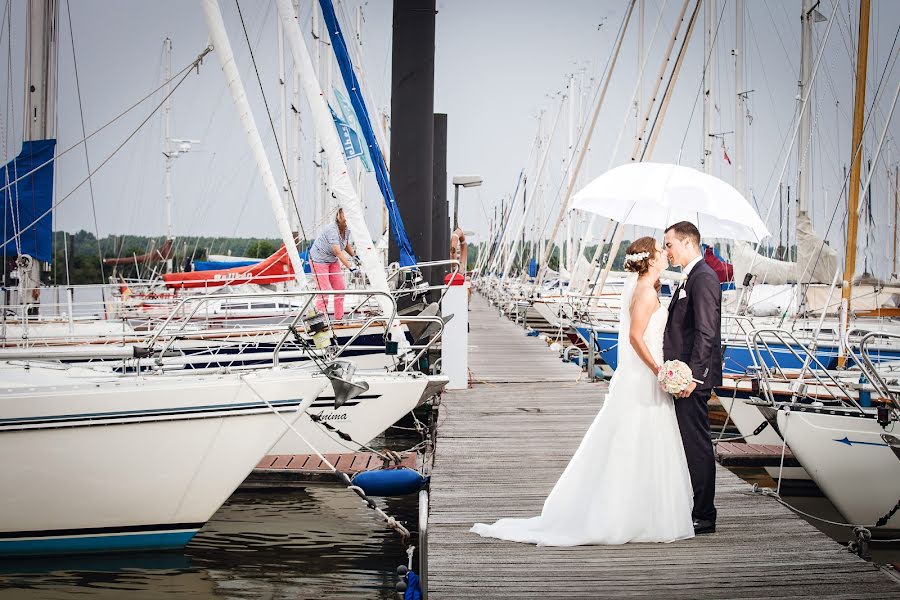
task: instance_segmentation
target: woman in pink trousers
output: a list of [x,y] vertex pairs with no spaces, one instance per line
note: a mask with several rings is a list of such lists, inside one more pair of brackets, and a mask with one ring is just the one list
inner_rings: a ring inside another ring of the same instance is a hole
[[[342,263],[352,274],[358,270],[358,260],[353,249],[349,243],[349,231],[343,209],[339,208],[335,216],[335,221],[327,226],[315,240],[310,248],[309,254],[312,270],[319,290],[342,290],[346,288],[341,270]],[[343,318],[344,295],[334,295],[334,317],[337,321]],[[321,313],[326,313],[328,296],[316,296],[315,307]]]

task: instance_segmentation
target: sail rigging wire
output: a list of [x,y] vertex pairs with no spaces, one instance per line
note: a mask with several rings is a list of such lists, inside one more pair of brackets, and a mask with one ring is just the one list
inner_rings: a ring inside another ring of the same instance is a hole
[[[583,150],[572,155],[564,172],[569,181],[565,194],[559,197],[562,190],[562,185],[558,190],[560,210],[549,238],[548,246],[544,253],[535,282],[535,288],[542,283],[550,258],[559,226],[571,201],[574,186],[596,124],[616,64],[635,5],[635,0],[631,0],[619,28],[613,53],[608,57],[604,75],[598,80],[603,82],[598,87],[596,93],[596,100],[590,124],[585,123],[579,133],[577,141],[583,143]],[[573,175],[569,176],[569,172],[573,167],[572,162],[575,162]]]
[[[537,170],[534,183],[535,189],[530,198],[526,198],[524,193],[525,187],[523,184],[523,207],[525,211],[541,197],[540,186],[546,166],[552,140],[557,130],[566,99],[565,95],[560,104],[547,146]],[[515,234],[500,277],[504,278],[508,275],[519,249],[520,238],[525,228],[527,215],[523,213],[520,225]],[[529,154],[528,162],[530,162],[536,146],[534,144]],[[514,197],[510,211],[515,207],[516,196]],[[523,182],[527,182],[527,173]],[[570,96],[567,101],[572,101]],[[507,230],[510,234],[512,229]]]
[[[159,86],[85,137],[75,142],[64,150],[57,152],[55,157],[44,162],[28,172],[0,187],[0,192],[4,192],[23,179],[35,173],[44,167],[60,158],[94,137],[134,110],[153,96],[167,84],[182,76],[176,85],[180,85],[186,78],[189,71],[198,66],[212,49],[207,47],[189,64]],[[142,128],[153,114],[160,109],[165,100],[164,97],[146,119],[141,122],[136,130],[130,135],[129,139]],[[167,97],[174,93],[174,88],[171,92]],[[118,147],[113,153],[118,151]]]
[[[631,97],[626,109],[626,113],[622,120],[622,124],[612,150],[608,164],[607,170],[611,169],[616,160],[628,123],[632,108],[638,99],[637,97],[641,89],[647,64],[649,60],[650,54],[658,33],[664,11],[668,0],[663,0],[650,40],[642,61]],[[582,256],[589,237],[594,229],[597,220],[597,215],[592,213],[588,226],[580,238],[577,248],[577,256]],[[592,257],[591,270],[595,268],[596,259]],[[577,291],[583,293],[585,285]],[[570,279],[569,288],[571,288],[572,281]]]
[[[235,0],[237,10],[255,74],[258,82],[260,91],[279,157],[279,163],[283,171],[292,206],[295,210],[303,240],[307,242],[307,237],[302,222],[295,194],[290,180],[284,155],[282,151],[269,105],[267,99],[255,57],[241,9],[239,0]],[[282,115],[282,119],[287,118],[287,115]]]
[[[826,44],[835,20],[834,17],[839,3],[835,2],[831,16],[828,20],[828,26],[827,28],[811,72],[809,81],[800,100],[801,104],[790,138],[791,141],[785,156],[777,182],[781,183],[784,179],[788,164],[791,158],[794,145],[797,139],[800,126],[800,118],[807,107],[809,103],[809,97],[821,62],[823,57]],[[768,222],[775,204],[776,195],[774,192],[763,221]],[[754,258],[747,270],[752,270],[761,242],[757,241],[753,246]]]
[[[659,93],[659,88],[665,77],[666,68],[671,59],[671,54],[681,29],[690,0],[684,0],[676,19],[676,23],[663,54],[663,59],[654,80],[654,86],[643,112],[640,130],[636,132],[629,160],[634,161],[637,157],[637,152],[640,147],[641,141],[646,135],[646,131],[653,108]],[[590,261],[591,272],[583,285],[578,291],[583,294],[591,287],[591,294],[597,282],[596,277],[593,284],[590,283],[590,275],[598,268],[611,228],[614,236],[619,234],[618,225],[613,221],[607,219],[607,226],[597,244]],[[688,37],[699,6],[698,2],[693,10],[684,35]],[[621,139],[630,111],[630,106],[625,116],[619,138]],[[607,171],[614,164],[615,154],[610,159]],[[592,225],[596,220],[596,215],[592,215]],[[644,68],[649,57],[649,52],[645,58]],[[616,140],[616,148],[620,141]],[[643,66],[640,74],[643,76]]]
[[[150,120],[161,108],[167,98],[171,96],[186,79],[190,73],[189,69],[198,64],[206,54],[211,51],[211,47],[207,47],[189,66],[180,72],[184,74],[171,91],[105,159],[67,194],[53,202],[51,206],[24,228],[17,226],[17,232],[0,245],[0,250],[13,241],[18,245],[20,236],[39,222],[69,198],[96,173],[106,165]],[[0,192],[5,191],[22,179],[32,174],[92,137],[111,123],[111,121],[84,139],[59,154],[54,158],[49,159],[31,171],[0,188]]]
[[[863,132],[867,131],[869,124],[869,120],[873,115],[876,106],[881,96],[880,95],[883,82],[888,69],[889,63],[893,72],[893,66],[900,56],[900,52],[894,55],[893,61],[890,60],[890,53],[878,83],[872,100],[872,104],[869,109],[863,125]],[[848,170],[841,187],[841,192],[836,200],[827,228],[823,236],[823,240],[829,234],[834,223],[834,220],[843,201],[849,179],[849,172]],[[815,261],[810,257],[802,274],[801,281],[811,267],[814,267],[820,257],[824,247],[820,246],[815,256]],[[863,188],[863,194],[867,191],[871,182],[873,171],[869,173],[866,184]],[[859,146],[854,151],[853,156],[862,151],[862,137]],[[890,122],[890,115],[885,124],[884,132],[886,133]],[[899,27],[894,39],[895,45],[900,33],[900,27]],[[897,100],[896,95],[891,110],[892,115]],[[848,218],[859,218],[859,214],[855,216],[847,214]],[[864,205],[864,203],[860,203],[858,214]],[[895,46],[892,44],[892,53]],[[884,134],[881,141],[884,142]]]
[[[74,70],[74,76],[76,88],[82,133],[83,137],[87,136],[78,69],[77,59],[71,13],[69,0],[66,0],[66,8],[70,37]],[[93,183],[93,179],[89,178],[88,182],[91,204],[93,222],[97,244],[98,255],[100,267],[101,281],[106,280],[98,223]],[[84,154],[87,171],[91,171],[90,161],[88,149],[88,145],[85,141],[84,148]],[[105,289],[101,286],[101,295],[104,305],[106,301],[105,296]],[[68,262],[66,267],[67,271],[67,285],[68,283]],[[68,261],[68,253],[66,259]]]
[[[722,6],[710,46],[709,52],[704,58],[701,80],[698,90],[694,97],[694,102],[687,122],[685,126],[685,132],[682,141],[677,159],[675,164],[681,164],[681,157],[690,128],[699,100],[703,95],[703,89],[706,82],[706,73],[712,55],[715,51],[716,46],[716,42],[727,2],[727,0]],[[640,160],[642,160],[649,144],[649,140],[642,151]],[[664,96],[668,93],[672,80],[670,76]],[[651,128],[651,133],[656,125],[656,120],[659,116],[659,110]],[[695,9],[695,13],[700,4],[699,0]],[[684,51],[686,40],[680,52]],[[704,160],[710,160],[710,157],[704,157]]]
[[[13,91],[12,77],[11,14],[11,0],[7,0],[4,13],[4,24],[6,25],[7,37],[7,78],[5,110],[7,118],[5,123],[15,123],[15,106],[12,99]],[[6,225],[11,219],[7,218],[12,207],[8,203],[4,202],[4,222],[3,229],[4,239],[8,239]],[[3,131],[3,139],[4,155],[9,157],[10,153],[8,134],[12,132],[11,126],[8,131]],[[4,180],[9,181],[9,163],[4,164]],[[7,269],[7,261],[3,259],[3,282],[6,283]]]
[[[7,0],[4,6],[4,11],[0,23],[0,46],[3,46],[4,37],[4,33],[9,32],[7,39],[7,53],[6,57],[7,75],[7,83],[6,90],[7,96],[4,108],[8,111],[12,108],[11,98],[12,90],[12,70],[11,57],[12,53],[11,44],[11,32],[8,27],[11,27],[11,11],[10,6],[11,0]],[[9,154],[6,124],[15,122],[8,118],[5,120],[0,119],[0,137],[3,141],[4,157]]]

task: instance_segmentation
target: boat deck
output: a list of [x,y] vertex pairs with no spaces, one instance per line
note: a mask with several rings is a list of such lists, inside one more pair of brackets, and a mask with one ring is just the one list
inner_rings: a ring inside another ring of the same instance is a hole
[[474,522],[491,522],[497,518],[539,515],[543,502],[601,405],[607,384],[582,382],[579,369],[563,364],[539,340],[525,336],[523,329],[499,317],[480,296],[473,295],[469,357],[473,383],[468,390],[444,393],[430,493],[427,587],[431,600],[477,598],[799,598],[900,598],[900,584],[894,577],[855,556],[773,499],[752,494],[750,485],[717,464],[718,533],[671,544],[628,544],[623,546],[541,547],[484,539],[468,531]]

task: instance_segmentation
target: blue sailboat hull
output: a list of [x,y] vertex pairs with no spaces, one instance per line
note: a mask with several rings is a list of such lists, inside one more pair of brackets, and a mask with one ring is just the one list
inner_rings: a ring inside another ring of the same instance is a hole
[[[774,368],[776,361],[781,368],[792,369],[802,368],[805,355],[803,349],[796,347],[792,350],[788,345],[777,343],[769,343],[770,352],[764,351],[762,358],[768,367]],[[723,358],[723,373],[732,375],[745,374],[754,363],[749,349],[745,345],[727,344],[724,349]],[[601,359],[613,369],[617,368],[618,333],[610,331],[594,332],[595,349]],[[816,349],[816,359],[827,369],[836,369],[839,355],[837,347],[832,345],[822,345]],[[874,363],[896,360],[900,360],[900,349],[879,349],[870,351],[870,357]],[[576,327],[577,334],[587,343],[590,338],[590,330],[586,327]]]

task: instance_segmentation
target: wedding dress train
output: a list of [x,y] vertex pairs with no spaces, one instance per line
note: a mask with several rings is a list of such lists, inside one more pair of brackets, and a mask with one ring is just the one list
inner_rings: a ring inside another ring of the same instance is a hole
[[[485,537],[550,546],[568,546],[594,544],[623,544],[629,542],[668,542],[693,537],[692,511],[693,493],[672,397],[659,388],[655,377],[639,358],[629,342],[629,304],[636,280],[634,275],[629,279],[624,295],[618,347],[619,362],[605,401],[571,460],[546,500],[540,516],[525,519],[504,518],[491,525],[477,523],[470,530]],[[662,365],[662,343],[667,311],[661,306],[651,316],[643,338],[657,362]]]

